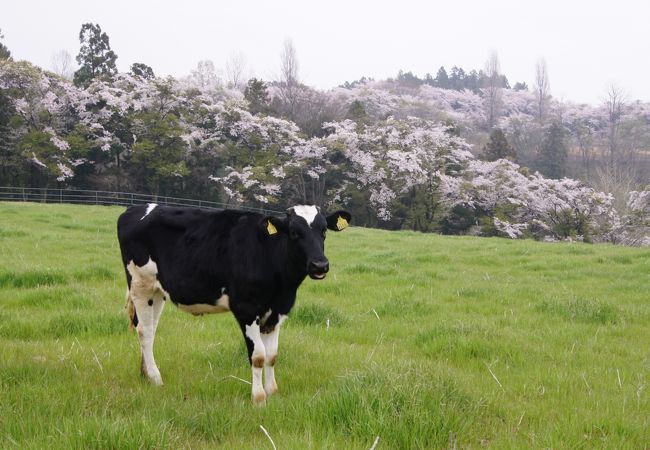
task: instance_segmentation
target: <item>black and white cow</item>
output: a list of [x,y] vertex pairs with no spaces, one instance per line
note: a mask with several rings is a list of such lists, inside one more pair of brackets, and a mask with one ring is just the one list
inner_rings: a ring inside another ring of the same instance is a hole
[[166,300],[170,298],[180,309],[196,315],[232,311],[244,335],[252,368],[252,396],[254,403],[261,404],[277,390],[274,371],[278,348],[279,328],[295,303],[297,289],[307,275],[316,280],[325,278],[330,266],[324,252],[326,230],[342,231],[352,219],[349,213],[340,211],[325,217],[316,206],[300,205],[289,209],[283,218],[232,210],[215,211],[161,206],[152,203],[128,208],[118,219],[118,236],[128,284],[127,307],[133,325],[137,329],[141,350],[141,371],[154,385],[163,383],[153,355],[153,345],[156,329]]

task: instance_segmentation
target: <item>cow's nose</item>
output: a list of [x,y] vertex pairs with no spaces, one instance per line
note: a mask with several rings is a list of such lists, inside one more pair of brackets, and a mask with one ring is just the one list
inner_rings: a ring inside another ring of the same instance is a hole
[[323,274],[328,272],[329,270],[329,262],[326,260],[322,261],[311,261],[309,264],[309,273]]

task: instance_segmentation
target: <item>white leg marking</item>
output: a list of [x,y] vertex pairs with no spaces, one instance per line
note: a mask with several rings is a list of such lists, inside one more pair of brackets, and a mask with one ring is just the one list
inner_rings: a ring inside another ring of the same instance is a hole
[[157,264],[151,259],[143,266],[139,267],[132,261],[126,266],[132,278],[131,285],[131,298],[135,308],[138,319],[137,331],[141,349],[142,361],[141,369],[153,384],[159,385],[163,382],[153,356],[153,346],[157,325],[164,306],[163,296],[165,295],[161,285],[156,279],[157,271]]
[[278,352],[279,336],[280,327],[281,325],[287,317],[286,315],[280,315],[278,323],[270,333],[261,335],[261,337],[265,346],[266,354],[264,368],[264,389],[268,397],[269,396],[277,392],[277,384],[275,379],[274,366],[275,365]]
[[152,306],[153,310],[154,326],[154,334],[157,330],[158,324],[163,310],[166,302],[161,298],[154,298],[154,302]]
[[[138,319],[137,331],[140,343],[142,358],[142,370],[152,383],[158,385],[162,385],[162,379],[158,368],[155,362],[153,354],[153,346],[157,322],[163,307],[163,303],[162,299],[156,299],[150,307],[148,299],[140,297],[133,299]],[[160,304],[155,306],[156,302]]]
[[251,359],[252,375],[252,397],[255,404],[260,405],[264,404],[266,399],[266,394],[262,385],[262,376],[264,363],[266,355],[265,348],[261,335],[259,325],[256,321],[249,325],[245,325],[245,335],[253,342],[254,346]]

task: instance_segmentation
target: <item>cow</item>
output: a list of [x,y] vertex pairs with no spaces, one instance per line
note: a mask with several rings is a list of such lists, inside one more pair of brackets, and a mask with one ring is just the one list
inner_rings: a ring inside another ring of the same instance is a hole
[[117,228],[120,248],[128,285],[126,304],[132,327],[136,328],[141,350],[141,374],[157,386],[163,382],[153,355],[154,336],[166,301],[170,300],[180,309],[195,315],[232,311],[245,338],[252,374],[252,399],[254,404],[263,405],[268,397],[277,391],[274,369],[278,351],[279,330],[295,303],[297,289],[307,276],[315,280],[325,279],[330,264],[323,251],[327,230],[340,231],[348,226],[352,216],[347,211],[339,211],[325,217],[317,206],[299,205],[288,209],[285,217],[233,210],[208,210],[185,207],[169,207],[150,203],[130,207],[118,217]]

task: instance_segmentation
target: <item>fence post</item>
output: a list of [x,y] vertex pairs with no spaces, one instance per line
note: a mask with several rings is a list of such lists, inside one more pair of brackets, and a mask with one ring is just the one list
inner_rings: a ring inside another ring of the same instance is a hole
[[98,193],[99,192],[95,191],[95,205],[98,205]]
[[60,203],[62,203],[62,189],[59,189],[60,193],[59,191],[60,197]]

